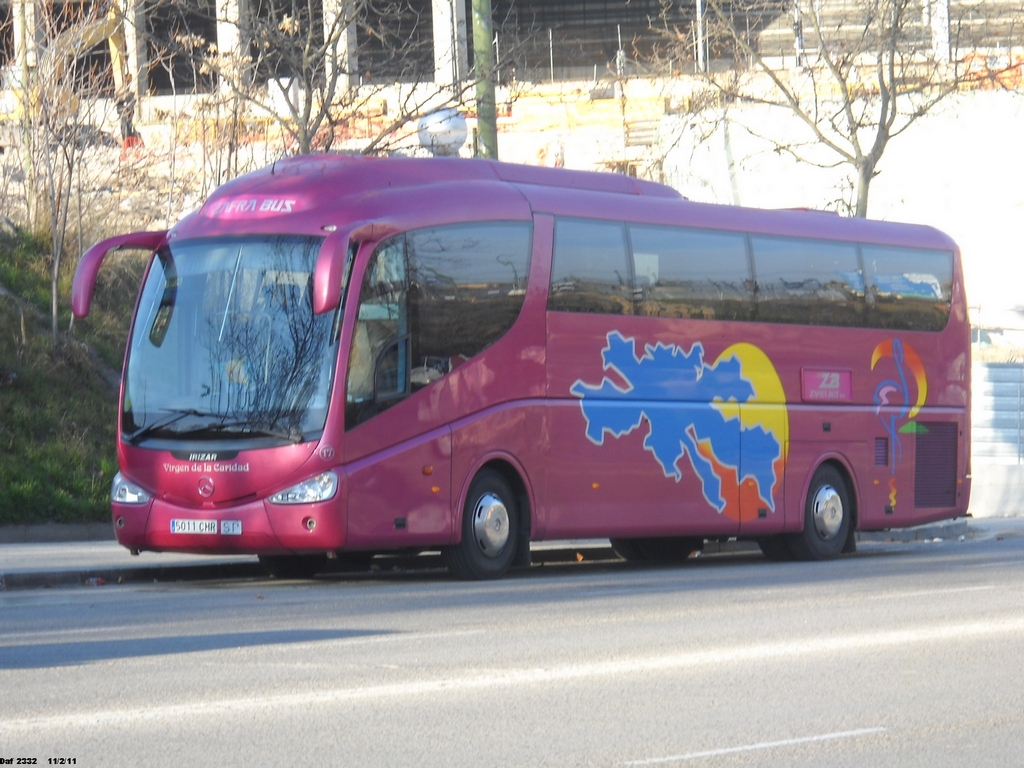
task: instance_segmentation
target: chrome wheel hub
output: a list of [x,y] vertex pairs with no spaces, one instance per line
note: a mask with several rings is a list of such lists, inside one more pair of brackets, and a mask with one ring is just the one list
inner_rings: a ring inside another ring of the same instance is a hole
[[819,536],[825,540],[834,539],[838,534],[843,523],[844,513],[842,500],[836,489],[830,485],[823,485],[814,496],[812,509],[814,525]]
[[486,493],[477,502],[474,510],[473,521],[475,538],[483,554],[489,557],[497,557],[501,552],[509,538],[509,518],[507,510],[501,499],[494,494]]

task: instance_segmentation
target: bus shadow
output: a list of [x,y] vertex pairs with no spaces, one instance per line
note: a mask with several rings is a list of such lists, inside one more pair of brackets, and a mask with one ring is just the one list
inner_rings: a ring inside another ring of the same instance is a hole
[[81,665],[118,659],[154,657],[178,654],[265,646],[323,642],[393,634],[389,631],[353,630],[276,630],[271,631],[149,637],[115,640],[97,640],[15,645],[0,647],[0,670],[34,669]]
[[877,578],[882,572],[897,580],[904,575],[926,576],[933,573],[946,579],[959,569],[976,567],[994,556],[1024,555],[1024,546],[993,549],[950,541],[933,544],[921,542],[873,544],[860,548],[857,553],[822,562],[771,562],[756,550],[698,556],[675,564],[630,562],[611,557],[576,560],[549,561],[510,571],[505,578],[496,581],[462,582],[453,577],[429,556],[421,559],[409,558],[373,573],[321,575],[315,580],[325,587],[351,581],[386,586],[400,584],[415,590],[415,600],[437,599],[444,607],[503,604],[523,605],[557,603],[602,598],[609,588],[634,594],[677,593],[707,594],[750,587],[774,589],[812,584],[842,591],[842,585]]

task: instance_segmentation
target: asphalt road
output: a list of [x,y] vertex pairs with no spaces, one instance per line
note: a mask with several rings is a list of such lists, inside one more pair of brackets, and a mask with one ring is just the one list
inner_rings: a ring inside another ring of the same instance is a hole
[[677,567],[640,567],[624,563],[546,565],[495,583],[458,583],[439,570],[321,579],[315,582],[229,581],[0,592],[0,758],[75,759],[77,766],[211,765],[444,766],[656,766],[663,765],[910,766],[1017,765],[1024,755],[1024,540],[1012,535],[976,541],[862,545],[860,553],[829,564],[777,564],[752,554],[700,557]]

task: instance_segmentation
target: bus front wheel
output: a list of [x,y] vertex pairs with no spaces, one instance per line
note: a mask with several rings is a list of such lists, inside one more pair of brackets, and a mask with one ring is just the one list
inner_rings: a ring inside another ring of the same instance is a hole
[[479,471],[470,485],[462,518],[462,535],[460,543],[444,549],[442,555],[445,564],[454,575],[462,579],[475,580],[501,578],[511,566],[518,545],[519,529],[519,512],[516,498],[504,477],[494,469],[484,468]]
[[845,480],[836,468],[826,464],[818,468],[812,478],[805,501],[804,529],[789,540],[790,550],[796,559],[805,561],[834,559],[842,553],[846,545],[851,523],[852,511],[849,494]]

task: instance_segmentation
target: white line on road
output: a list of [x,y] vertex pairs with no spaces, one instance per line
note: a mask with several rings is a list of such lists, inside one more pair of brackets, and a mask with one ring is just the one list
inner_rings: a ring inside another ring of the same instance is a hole
[[626,766],[643,766],[686,761],[753,751],[773,749],[783,747],[840,739],[853,738],[885,732],[885,727],[869,728],[775,741],[685,754],[625,762]]
[[[486,633],[485,629],[440,631],[436,632],[410,632],[399,630],[319,629],[310,632],[331,633],[350,633],[346,636],[294,641],[286,639],[275,642],[258,642],[259,648],[277,648],[288,651],[306,648],[322,648],[333,645],[355,645],[400,642],[415,642],[423,640],[444,639],[476,635]],[[34,641],[41,647],[67,644],[69,635],[112,634],[119,641],[139,642],[167,640],[166,636],[143,635],[137,633],[138,627],[68,630],[0,635],[0,652],[14,643]],[[241,631],[225,633],[229,635],[252,635],[256,640],[261,635],[284,634],[292,630],[281,628],[256,631]],[[202,640],[210,635],[194,635],[193,638]],[[52,638],[64,642],[43,642]],[[130,635],[127,630],[134,630],[136,634]],[[0,668],[2,668],[2,657],[0,657]],[[119,634],[118,629],[126,630]],[[212,637],[223,637],[219,634]]]
[[1024,564],[1024,561],[1017,559],[1012,560],[972,564],[968,564],[963,567],[967,568],[987,568],[1020,565]]
[[505,687],[550,686],[555,682],[585,681],[600,678],[670,672],[702,667],[724,666],[733,669],[740,663],[760,663],[844,652],[877,651],[887,648],[946,641],[967,642],[980,638],[1024,633],[1024,617],[1012,620],[988,621],[846,635],[834,635],[805,638],[796,637],[786,641],[690,651],[660,656],[627,658],[589,663],[515,669],[468,670],[461,676],[283,694],[273,694],[199,702],[62,714],[0,721],[0,735],[19,731],[127,726],[142,722],[170,719],[203,722],[204,717],[252,712],[267,712],[304,706],[325,706],[364,701],[375,702],[421,696],[450,695]]
[[979,585],[979,586],[912,591],[892,592],[888,592],[880,593],[874,596],[878,599],[903,598],[954,594],[992,590],[997,588],[997,585]]

